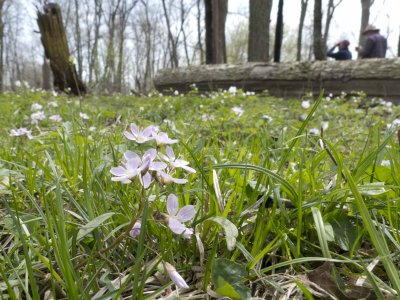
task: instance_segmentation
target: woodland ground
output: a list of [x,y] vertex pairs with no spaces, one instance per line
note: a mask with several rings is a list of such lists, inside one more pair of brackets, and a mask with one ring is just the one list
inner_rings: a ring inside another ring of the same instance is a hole
[[[400,291],[399,260],[400,167],[399,140],[400,108],[381,99],[367,99],[364,94],[313,97],[285,100],[263,94],[257,95],[233,89],[200,96],[195,90],[185,95],[166,96],[158,94],[145,98],[130,96],[89,96],[82,99],[25,90],[0,95],[0,287],[1,299],[210,299],[219,295],[237,299],[377,299],[395,299]],[[152,136],[141,133],[148,142],[139,144],[126,138],[132,122],[142,129],[152,125]],[[165,170],[158,172],[155,165],[144,167],[149,149],[155,153],[151,161],[164,160]],[[113,181],[119,165],[118,173],[132,171],[129,184]],[[135,156],[137,152],[140,172],[128,170],[129,161]],[[170,149],[154,142],[166,137],[159,132],[167,132]],[[148,187],[145,180],[152,180]]]

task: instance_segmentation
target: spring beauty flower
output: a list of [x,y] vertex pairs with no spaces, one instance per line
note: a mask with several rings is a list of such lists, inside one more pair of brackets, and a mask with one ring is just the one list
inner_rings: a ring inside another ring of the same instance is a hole
[[40,111],[43,107],[43,106],[37,103],[33,103],[31,106],[31,110],[34,111]]
[[29,138],[27,139],[32,139],[31,131],[26,129],[27,128],[17,128],[19,129],[14,130],[16,129],[11,129],[10,134],[10,136],[15,136],[17,137],[25,135]]
[[130,231],[129,234],[132,238],[134,238],[140,235],[141,225],[142,224],[138,221],[136,221],[134,225]]
[[169,164],[169,167],[173,170],[176,168],[181,168],[191,173],[196,173],[196,170],[195,170],[187,165],[190,163],[184,160],[176,158],[173,150],[171,147],[167,146],[165,149],[166,155],[162,154],[164,153],[159,153],[160,158]]
[[140,130],[136,124],[132,123],[130,125],[130,132],[125,130],[124,134],[126,138],[130,140],[135,141],[140,144],[144,143],[153,139],[152,134],[155,130],[155,126],[149,126],[144,129],[145,130]]
[[45,113],[42,111],[38,111],[36,112],[31,114],[31,123],[34,124],[39,124],[37,123],[41,120],[44,120],[46,117]]
[[232,111],[235,115],[239,117],[243,115],[244,111],[242,108],[238,107],[234,107],[233,106]]
[[83,120],[88,120],[89,118],[89,116],[85,113],[80,112],[79,115]]
[[55,122],[61,122],[62,120],[61,116],[57,114],[58,115],[52,115],[48,118],[52,121]]
[[311,105],[309,100],[303,100],[301,104],[302,108],[306,109],[310,108]]
[[189,287],[186,282],[182,277],[176,270],[172,265],[167,262],[163,262],[164,269],[172,281],[173,281],[177,288],[189,288]]
[[153,131],[152,136],[153,138],[156,142],[157,147],[161,147],[172,144],[176,143],[179,141],[176,139],[170,139],[167,134],[168,133]]
[[193,205],[187,205],[183,207],[179,210],[179,205],[177,196],[173,194],[170,194],[167,200],[168,221],[168,225],[172,232],[177,233],[175,234],[181,235],[185,238],[190,238],[193,233],[193,231],[185,226],[183,223],[190,221],[195,215],[195,209]]

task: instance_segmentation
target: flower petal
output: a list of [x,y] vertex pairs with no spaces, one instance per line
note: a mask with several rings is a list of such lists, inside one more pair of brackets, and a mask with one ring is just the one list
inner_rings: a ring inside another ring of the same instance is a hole
[[166,272],[172,281],[173,281],[177,288],[189,288],[189,287],[186,282],[182,277],[170,263],[164,262],[164,268]]
[[112,167],[110,170],[111,174],[112,174],[116,176],[122,176],[126,174],[126,169],[120,166],[118,167]]
[[178,221],[182,222],[182,223],[186,222],[190,220],[194,217],[196,213],[195,208],[193,205],[186,205],[178,212],[177,217]]
[[126,160],[134,159],[138,159],[140,158],[139,155],[132,151],[129,151],[129,150],[125,152],[124,155],[124,156]]
[[177,220],[172,217],[169,217],[168,220],[168,225],[171,231],[176,234],[180,235],[185,232],[188,228],[183,224],[181,223]]
[[140,178],[141,183],[146,190],[150,185],[152,181],[152,177],[148,172],[146,173],[141,177]]
[[175,160],[175,155],[173,149],[169,146],[167,146],[165,150],[168,157],[173,161]]
[[130,128],[133,134],[136,135],[139,133],[139,129],[136,124],[132,123],[130,124]]
[[176,216],[177,213],[179,208],[179,205],[177,196],[173,194],[171,194],[168,196],[167,203],[167,210],[169,215],[172,216]]

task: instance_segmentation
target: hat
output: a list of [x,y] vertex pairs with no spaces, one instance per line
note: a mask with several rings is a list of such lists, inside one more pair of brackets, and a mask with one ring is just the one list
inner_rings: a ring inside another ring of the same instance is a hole
[[341,42],[340,40],[340,45],[341,43],[343,47],[348,47],[350,44],[351,43],[347,40],[342,40]]
[[381,30],[379,29],[373,25],[371,24],[369,24],[369,26],[368,24],[363,32],[363,34],[366,34],[368,32],[373,31],[377,31]]

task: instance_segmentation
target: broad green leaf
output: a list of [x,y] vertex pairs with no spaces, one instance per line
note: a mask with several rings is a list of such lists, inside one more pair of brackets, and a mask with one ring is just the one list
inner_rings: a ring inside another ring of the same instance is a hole
[[242,282],[248,274],[245,265],[241,264],[225,259],[216,259],[212,271],[212,281],[215,287],[215,290],[218,294],[229,297],[233,299],[251,299],[250,289]]
[[106,213],[97,217],[81,227],[78,232],[77,239],[78,241],[90,233],[97,228],[103,223],[115,214],[116,213],[110,212],[108,213]]
[[223,217],[215,216],[217,217],[211,217],[209,220],[219,224],[223,228],[226,238],[227,247],[230,251],[234,250],[236,243],[236,239],[238,235],[238,231],[236,226],[230,221],[227,219]]

